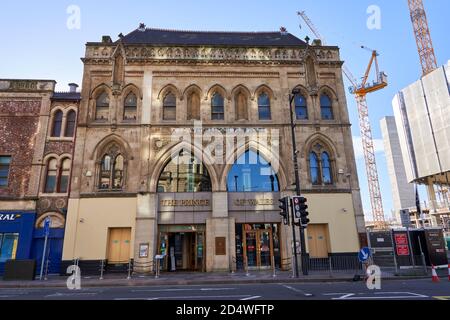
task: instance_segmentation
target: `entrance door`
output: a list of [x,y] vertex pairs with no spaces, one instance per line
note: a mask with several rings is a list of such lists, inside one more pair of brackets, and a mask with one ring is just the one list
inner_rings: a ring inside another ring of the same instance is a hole
[[247,258],[248,268],[258,268],[267,269],[272,266],[273,245],[272,230],[253,230],[251,231],[244,231],[244,254]]
[[195,271],[204,272],[204,239],[205,237],[203,232],[183,232],[181,233],[160,233],[160,240],[159,247],[160,254],[166,254],[166,257],[163,263],[163,270],[172,271]]
[[111,228],[109,231],[109,241],[108,264],[121,264],[128,263],[130,256],[131,229],[132,228]]
[[328,258],[329,253],[328,248],[328,229],[326,224],[317,224],[315,225],[313,224],[308,226],[307,232],[308,234],[308,239],[309,253],[311,258]]

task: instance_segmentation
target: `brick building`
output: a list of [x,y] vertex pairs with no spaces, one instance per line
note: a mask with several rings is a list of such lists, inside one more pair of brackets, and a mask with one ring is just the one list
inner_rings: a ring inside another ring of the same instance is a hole
[[48,268],[49,272],[59,272],[64,234],[73,148],[80,94],[76,92],[76,85],[72,84],[69,92],[55,92],[55,81],[43,80],[0,80],[0,273],[3,273],[4,263],[10,259],[37,259],[39,269],[43,251],[43,223],[48,216],[51,220],[50,244],[47,252],[49,261]]

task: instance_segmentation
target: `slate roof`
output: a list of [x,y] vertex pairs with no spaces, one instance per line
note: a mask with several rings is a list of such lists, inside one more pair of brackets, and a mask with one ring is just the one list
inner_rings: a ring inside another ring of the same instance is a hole
[[68,101],[76,101],[81,100],[81,93],[79,92],[54,92],[54,93],[51,99],[53,100]]
[[235,32],[191,31],[169,30],[146,28],[137,29],[122,37],[123,44],[162,45],[200,46],[204,45],[213,46],[248,46],[271,47],[293,47],[306,46],[306,43],[288,32]]

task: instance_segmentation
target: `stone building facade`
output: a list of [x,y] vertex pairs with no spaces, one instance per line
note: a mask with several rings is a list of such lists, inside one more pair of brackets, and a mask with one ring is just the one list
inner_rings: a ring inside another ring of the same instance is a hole
[[[142,27],[114,42],[107,35],[101,41],[86,44],[83,80],[63,257],[66,265],[79,258],[82,269],[91,266],[97,270],[102,260],[111,268],[134,261],[135,271],[153,271],[156,255],[162,255],[162,270],[218,271],[244,267],[269,268],[273,262],[279,267],[286,267],[291,256],[291,229],[283,224],[278,207],[278,198],[293,194],[294,177],[289,109],[290,94],[294,88],[301,91],[295,97],[296,135],[300,158],[302,192],[308,199],[311,223],[308,229],[308,250],[312,259],[333,255],[354,255],[360,249],[360,240],[366,236],[342,72],[342,64],[337,47],[305,42],[284,31],[267,33],[198,32],[149,29]],[[257,163],[240,166],[238,159],[253,157],[258,159]]]
[[61,93],[55,92],[55,81],[41,80],[0,80],[0,213],[3,217],[0,222],[0,238],[1,244],[0,273],[3,272],[4,263],[10,259],[37,259],[39,272],[43,246],[43,225],[46,218],[50,218],[52,229],[50,233],[51,244],[48,250],[49,259],[48,272],[59,273],[61,260],[66,217],[74,140],[80,94],[76,92],[76,85],[72,85],[71,92]]

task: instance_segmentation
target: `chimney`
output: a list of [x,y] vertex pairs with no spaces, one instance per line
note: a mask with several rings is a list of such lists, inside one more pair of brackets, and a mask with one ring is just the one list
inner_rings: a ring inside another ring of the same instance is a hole
[[75,93],[77,92],[77,88],[79,87],[78,85],[74,83],[70,83],[69,85],[70,91],[70,93]]
[[110,36],[109,35],[105,35],[103,36],[102,37],[102,43],[112,43],[112,40]]

